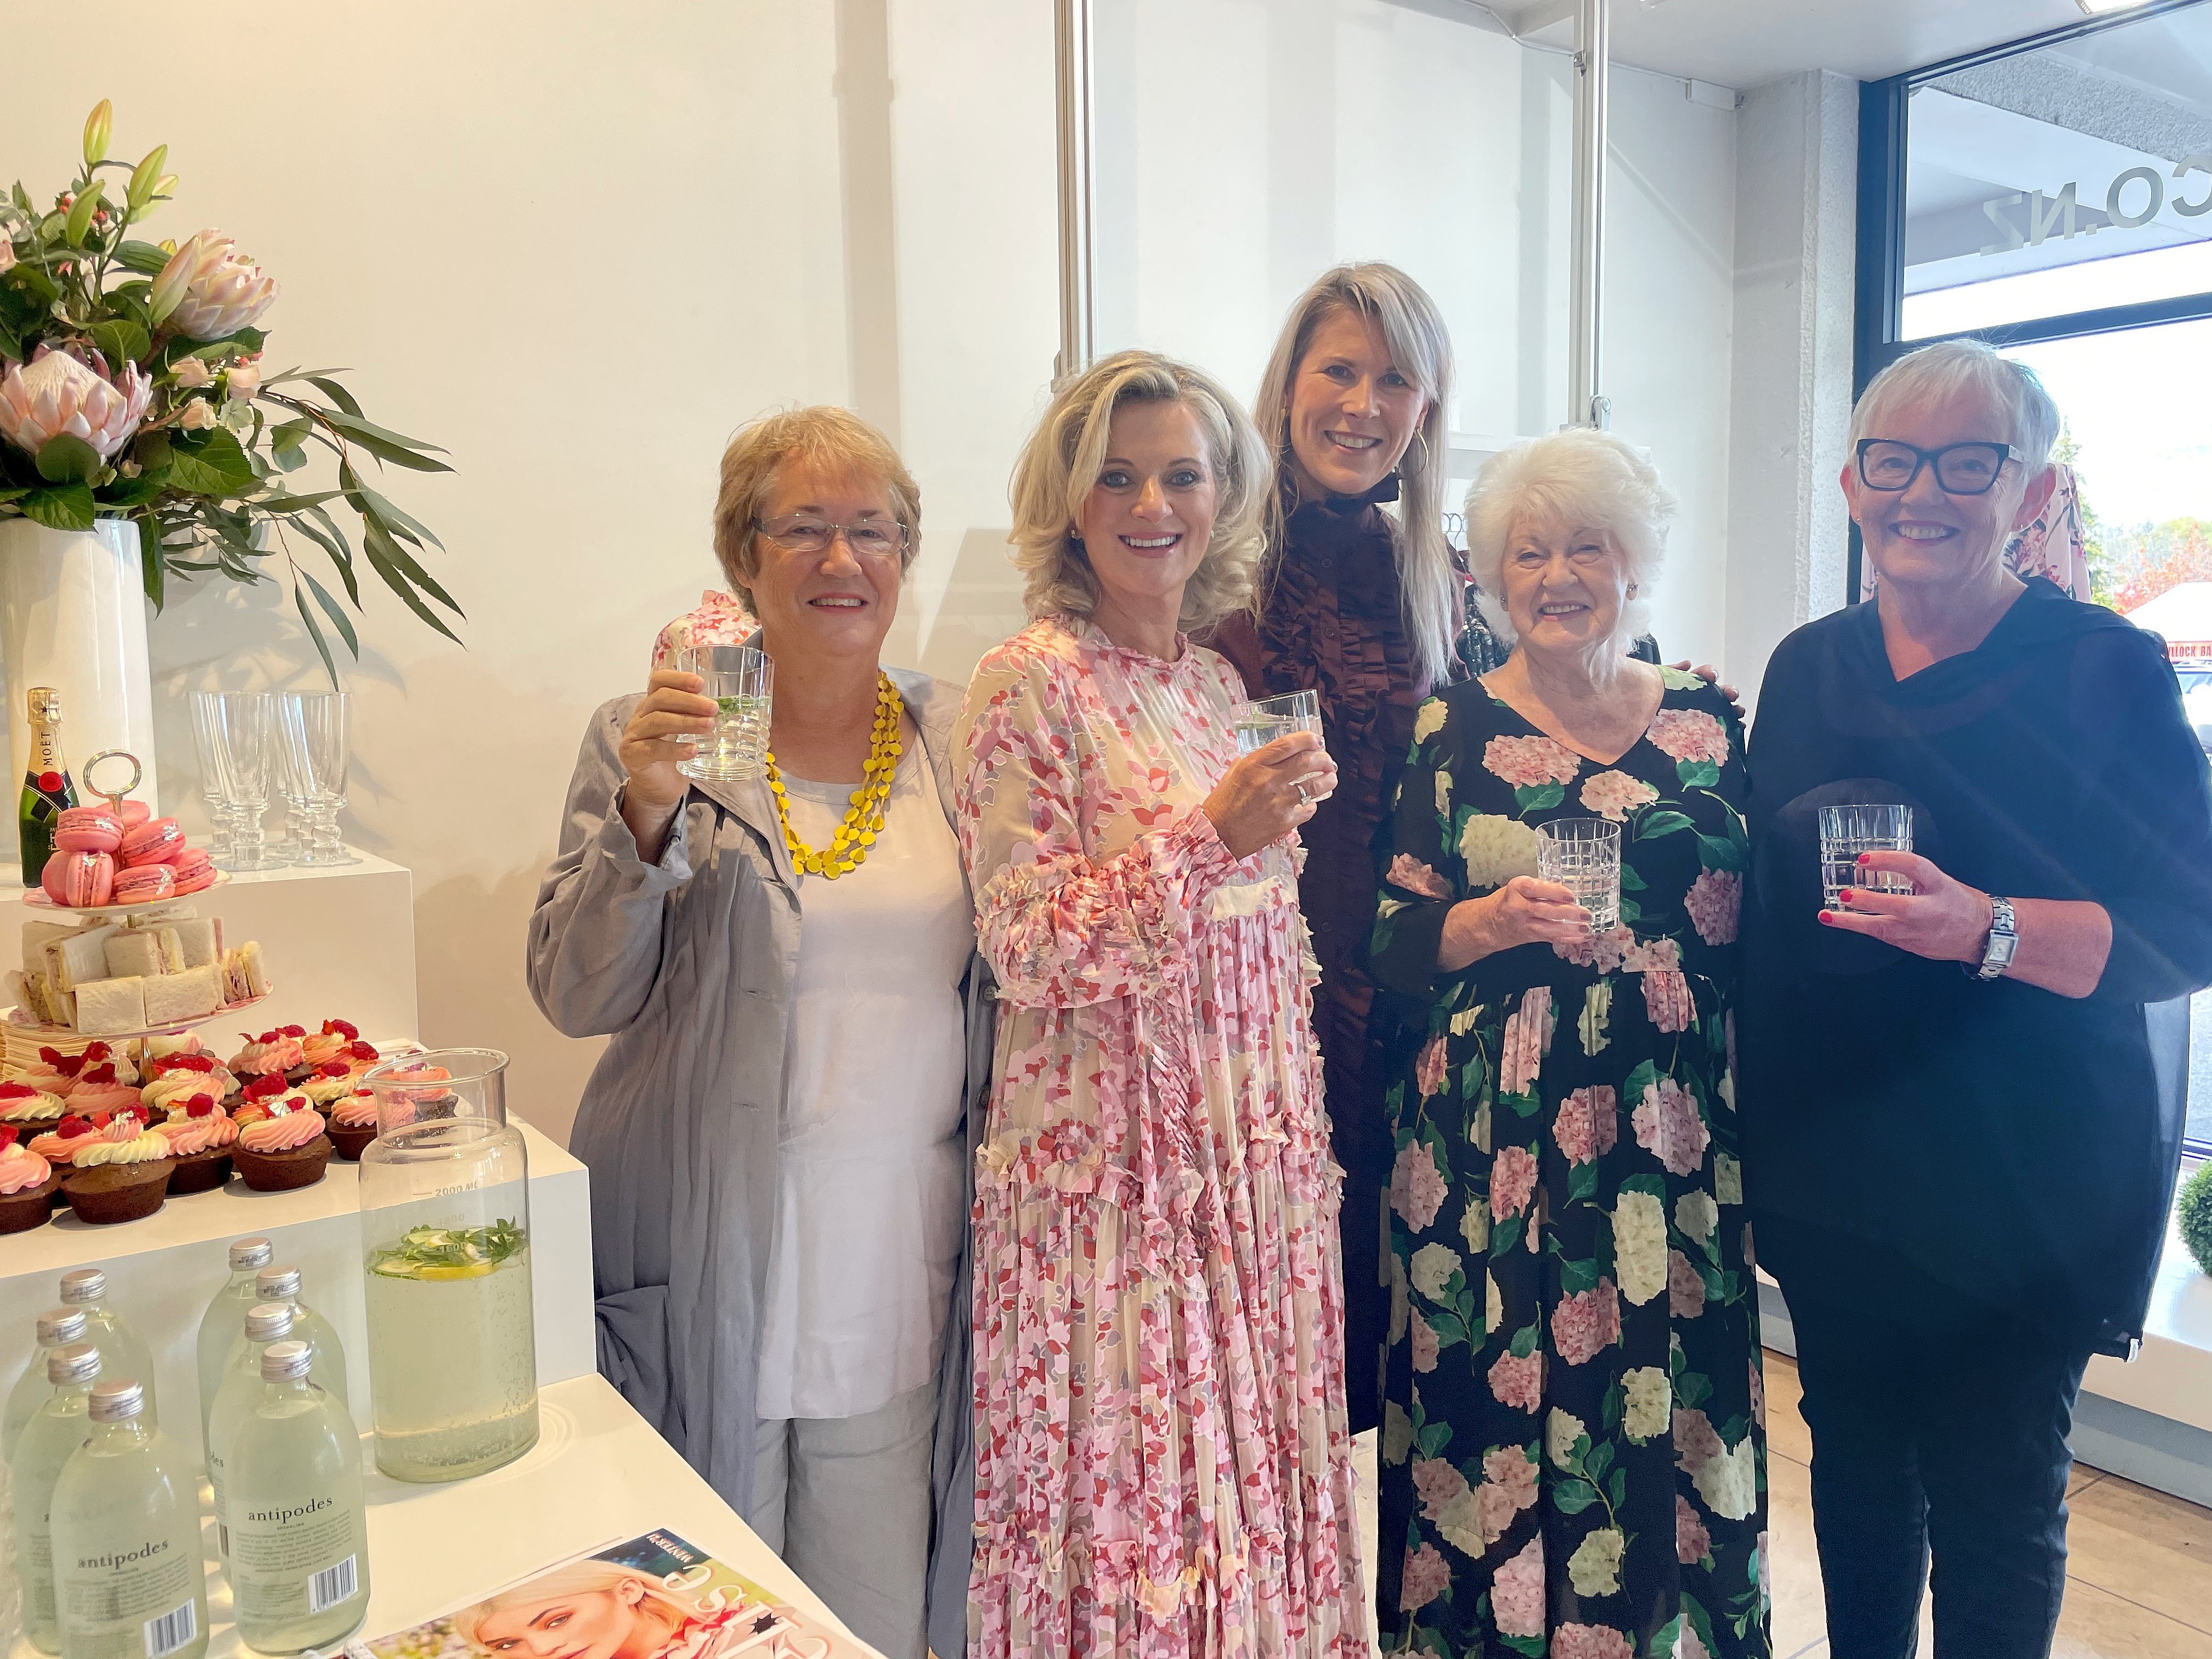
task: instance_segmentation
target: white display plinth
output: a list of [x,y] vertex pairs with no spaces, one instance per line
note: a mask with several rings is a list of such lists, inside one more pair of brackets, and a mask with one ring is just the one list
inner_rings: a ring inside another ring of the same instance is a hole
[[[228,943],[257,940],[261,945],[273,994],[230,1024],[215,1020],[204,1033],[210,1048],[226,1055],[239,1047],[238,1030],[249,1024],[256,1032],[293,1023],[317,1031],[326,1018],[348,1019],[370,1038],[414,1038],[419,1034],[410,871],[364,854],[358,865],[231,875],[227,883],[183,900],[204,915],[222,917]],[[0,864],[0,970],[20,966],[21,925],[26,919],[52,921],[71,915],[26,906],[17,866]]]
[[[844,1626],[717,1495],[604,1380],[594,1374],[556,1384],[541,1392],[542,1438],[529,1454],[505,1469],[453,1485],[410,1486],[375,1473],[368,1444],[363,1445],[372,1597],[360,1638],[371,1640],[453,1611],[558,1560],[598,1550],[659,1528],[670,1529],[852,1641]],[[251,1655],[231,1621],[229,1593],[216,1564],[212,1519],[204,1521],[210,1620],[209,1659]],[[27,1642],[21,1642],[11,1659],[42,1659]]]
[[[86,1226],[64,1210],[44,1227],[0,1237],[0,1391],[13,1387],[33,1352],[37,1314],[58,1304],[58,1279],[73,1267],[96,1266],[107,1270],[112,1304],[153,1351],[162,1425],[197,1457],[199,1453],[197,1342],[200,1316],[228,1278],[228,1246],[235,1238],[263,1234],[273,1239],[276,1264],[301,1268],[307,1302],[331,1320],[347,1353],[349,1399],[357,1422],[369,1424],[369,1389],[357,1164],[333,1158],[322,1182],[289,1194],[254,1194],[234,1177],[221,1190],[174,1199],[144,1220],[103,1227]],[[530,1162],[531,1248],[538,1370],[540,1386],[596,1373],[596,1354],[588,1176],[585,1166],[520,1119],[510,1119],[522,1129]]]

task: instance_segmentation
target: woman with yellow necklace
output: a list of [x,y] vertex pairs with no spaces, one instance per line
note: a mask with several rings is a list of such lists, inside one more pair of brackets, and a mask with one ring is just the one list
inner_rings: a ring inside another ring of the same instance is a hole
[[709,730],[715,710],[696,677],[667,669],[596,713],[570,789],[562,842],[532,918],[531,980],[539,1006],[564,1033],[613,1036],[584,1094],[571,1146],[591,1169],[601,1370],[865,1641],[895,1659],[923,1656],[926,1586],[946,1587],[927,1611],[940,1653],[963,1650],[973,1503],[958,1480],[968,1437],[966,1107],[988,1077],[991,1027],[951,815],[951,732],[960,689],[878,663],[919,534],[918,489],[885,439],[845,410],[816,407],[771,416],[739,432],[724,457],[714,523],[717,555],[775,668],[766,776],[741,785],[694,781],[677,771],[683,735]]

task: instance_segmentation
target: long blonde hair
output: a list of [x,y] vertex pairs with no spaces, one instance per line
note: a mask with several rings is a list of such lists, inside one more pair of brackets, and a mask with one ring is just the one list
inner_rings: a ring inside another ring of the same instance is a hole
[[1448,465],[1446,418],[1454,369],[1449,331],[1433,300],[1413,278],[1389,263],[1344,264],[1325,272],[1292,305],[1265,370],[1254,414],[1270,438],[1279,478],[1262,517],[1267,550],[1255,604],[1263,609],[1285,550],[1288,514],[1296,502],[1290,422],[1291,385],[1321,323],[1345,311],[1377,325],[1394,362],[1426,400],[1426,410],[1397,465],[1401,503],[1393,540],[1400,580],[1402,620],[1424,690],[1446,682],[1462,620],[1459,581],[1443,531],[1443,496]]
[[1259,515],[1270,490],[1267,449],[1236,399],[1203,372],[1156,353],[1127,349],[1101,360],[1059,388],[1017,460],[1010,487],[1014,565],[1022,572],[1027,615],[1088,617],[1100,598],[1098,583],[1073,529],[1106,459],[1112,413],[1125,402],[1176,402],[1190,410],[1206,437],[1218,493],[1212,538],[1185,587],[1178,625],[1187,631],[1202,629],[1247,603],[1263,551]]
[[657,1576],[635,1567],[599,1559],[580,1561],[498,1593],[477,1603],[453,1618],[458,1634],[481,1651],[479,1634],[483,1621],[500,1610],[523,1603],[590,1594],[611,1594],[625,1583],[637,1583],[643,1591],[637,1607],[638,1616],[653,1619],[665,1626],[666,1634],[654,1647],[665,1645],[667,1638],[702,1616],[696,1604],[668,1589]]

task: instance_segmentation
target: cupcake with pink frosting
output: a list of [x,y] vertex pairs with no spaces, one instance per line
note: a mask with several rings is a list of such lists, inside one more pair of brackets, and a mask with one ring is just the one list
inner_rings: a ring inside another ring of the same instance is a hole
[[249,1037],[244,1047],[228,1061],[228,1069],[246,1083],[269,1076],[289,1080],[289,1074],[304,1065],[303,1028],[295,1027],[264,1032],[258,1038]]
[[104,1042],[88,1043],[79,1058],[82,1063],[80,1079],[90,1069],[104,1065],[112,1066],[117,1079],[125,1084],[135,1085],[140,1081],[139,1073],[133,1065],[127,1046],[118,1048]]
[[104,1062],[86,1067],[68,1099],[69,1109],[82,1115],[129,1110],[142,1104],[140,1089],[133,1083],[122,1082],[112,1062]]
[[69,1109],[62,1097],[23,1082],[0,1083],[0,1122],[33,1133],[50,1128],[64,1116]]
[[22,1071],[17,1080],[66,1101],[86,1063],[82,1055],[67,1054],[52,1048],[41,1047],[38,1051],[38,1061]]
[[238,1079],[210,1057],[197,1057],[205,1060],[206,1070],[166,1069],[143,1085],[139,1092],[142,1103],[153,1113],[157,1121],[161,1116],[197,1095],[208,1094],[220,1104],[241,1091]]
[[114,1118],[110,1130],[127,1125],[130,1131],[118,1139],[112,1133],[78,1148],[72,1156],[70,1171],[63,1179],[62,1192],[79,1220],[89,1225],[113,1224],[143,1218],[155,1212],[164,1202],[173,1171],[173,1150],[167,1139],[144,1127],[134,1114],[122,1114]]
[[378,1133],[378,1115],[375,1097],[367,1091],[356,1090],[325,1108],[328,1133],[340,1158],[356,1162]]
[[[88,1117],[72,1114],[64,1117],[54,1129],[32,1139],[28,1149],[57,1166],[66,1166],[72,1163],[76,1150],[96,1140],[108,1138],[114,1124],[112,1119],[97,1122]],[[114,1132],[126,1137],[136,1133],[135,1119],[132,1127]]]
[[302,1095],[291,1094],[264,1103],[269,1115],[242,1126],[233,1154],[234,1166],[252,1190],[276,1193],[302,1188],[321,1180],[333,1149],[323,1116]]
[[62,1179],[46,1159],[19,1143],[20,1130],[12,1125],[0,1125],[0,1234],[24,1231],[44,1223],[58,1199]]
[[213,1094],[204,1091],[179,1102],[166,1120],[155,1124],[155,1132],[168,1139],[175,1162],[170,1185],[170,1196],[188,1194],[216,1188],[226,1182],[233,1168],[233,1151],[242,1131],[221,1109]]
[[319,1033],[304,1036],[302,1045],[305,1063],[311,1072],[345,1058],[349,1047],[360,1039],[359,1028],[341,1018],[325,1021]]
[[158,1074],[167,1062],[179,1057],[205,1054],[208,1051],[204,1043],[195,1031],[172,1035],[153,1035],[141,1040],[141,1053],[144,1073],[148,1078]]

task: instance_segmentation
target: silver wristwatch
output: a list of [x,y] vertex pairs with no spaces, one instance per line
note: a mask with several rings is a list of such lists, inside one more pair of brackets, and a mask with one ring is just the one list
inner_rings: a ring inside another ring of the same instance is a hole
[[1984,981],[1998,979],[2007,972],[2016,951],[2018,941],[2014,908],[2009,900],[1991,895],[1992,923],[1983,961],[1975,976]]

